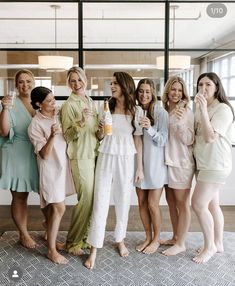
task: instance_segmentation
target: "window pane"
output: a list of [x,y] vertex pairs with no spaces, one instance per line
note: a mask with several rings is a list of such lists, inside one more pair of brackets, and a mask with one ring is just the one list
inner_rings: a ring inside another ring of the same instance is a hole
[[23,68],[31,70],[34,74],[37,86],[42,85],[52,89],[56,96],[69,96],[69,90],[66,83],[66,70],[62,71],[55,70],[53,71],[49,71],[44,69],[40,69],[38,63],[38,56],[45,55],[69,56],[73,58],[74,65],[78,65],[78,55],[77,51],[59,51],[55,52],[41,51],[0,51],[0,96],[6,95],[9,90],[14,89],[14,76],[17,71]]
[[234,55],[231,59],[230,68],[230,74],[231,76],[235,76],[235,57]]
[[235,97],[235,78],[231,78],[229,84],[229,93],[226,95],[230,97]]
[[[78,48],[78,4],[74,3],[65,3],[61,2],[57,4],[49,3],[31,3],[27,2],[11,3],[0,3],[0,47],[3,48]],[[54,7],[57,6],[56,12]],[[57,20],[55,21],[55,16]]]
[[[170,36],[169,40],[171,44],[170,48],[204,48],[215,49],[218,47],[235,49],[234,32],[234,19],[235,3],[224,3],[227,9],[227,13],[224,17],[218,18],[213,18],[208,15],[207,11],[208,5],[212,4],[210,1],[201,3],[181,3],[179,2],[171,4],[170,19],[171,17],[170,26]],[[174,10],[175,12],[175,18],[174,15]],[[173,8],[176,6],[176,9]]]
[[84,3],[84,11],[83,13],[84,21],[83,25],[84,29],[84,48],[156,48],[164,48],[164,19],[165,15],[164,8],[164,3],[143,3],[144,1],[138,3],[113,3],[109,4],[105,3],[100,4],[96,3]]
[[220,72],[221,77],[227,77],[228,75],[228,59],[223,59],[221,62],[221,74]]
[[153,79],[156,84],[156,89],[159,96],[160,82],[163,77],[163,70],[158,70],[156,67],[156,56],[162,56],[162,54],[158,52],[104,52],[99,51],[99,52],[84,52],[85,63],[84,67],[88,78],[88,88],[91,92],[92,96],[111,96],[110,87],[110,81],[114,72],[117,71],[123,71],[127,72],[137,81],[142,78],[147,77]]

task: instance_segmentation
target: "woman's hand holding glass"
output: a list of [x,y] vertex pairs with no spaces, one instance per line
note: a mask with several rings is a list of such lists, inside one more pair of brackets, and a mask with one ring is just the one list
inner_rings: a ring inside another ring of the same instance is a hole
[[60,124],[61,123],[57,122],[53,124],[52,123],[51,130],[51,136],[53,137],[58,134],[61,134],[62,133],[62,129]]
[[11,109],[13,105],[13,103],[15,96],[14,94],[10,94],[5,96],[4,96],[1,101],[1,106],[2,104],[3,109]]
[[203,93],[199,91],[196,95],[194,101],[196,104],[196,108],[199,108],[201,112],[206,111],[207,111],[207,101]]
[[186,105],[187,104],[184,100],[180,100],[177,104],[175,108],[175,115],[178,120],[180,120],[183,116],[185,111]]
[[85,120],[87,120],[91,117],[93,116],[93,111],[89,108],[84,108],[82,112],[82,114]]
[[150,119],[146,116],[146,115],[145,113],[143,117],[140,117],[140,119],[139,123],[142,128],[149,129],[151,125]]

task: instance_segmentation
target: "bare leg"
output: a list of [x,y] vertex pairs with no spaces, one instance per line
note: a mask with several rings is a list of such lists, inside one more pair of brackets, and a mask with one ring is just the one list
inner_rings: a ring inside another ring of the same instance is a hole
[[[217,195],[209,204],[209,211],[210,211],[214,221],[214,240],[216,248],[218,253],[222,253],[224,251],[223,242],[223,235],[224,223],[224,219],[223,214],[219,205],[219,193],[217,193]],[[204,249],[204,246],[203,246],[198,249],[197,248],[197,252],[200,254]]]
[[143,253],[147,254],[151,254],[157,251],[158,248],[160,244],[159,242],[159,238],[160,234],[162,221],[161,217],[161,213],[159,205],[160,199],[162,192],[162,187],[161,189],[151,190],[149,190],[148,195],[148,205],[151,218],[151,222],[153,227],[154,232],[154,236],[151,242],[143,251]]
[[127,257],[129,254],[129,252],[127,248],[124,243],[124,241],[120,242],[118,242],[117,245],[118,250],[121,257]]
[[97,248],[96,248],[92,246],[91,245],[91,249],[89,257],[87,259],[84,264],[85,267],[91,270],[94,268],[96,258],[97,254]]
[[173,234],[171,239],[165,240],[160,241],[160,244],[167,245],[174,245],[177,239],[177,235],[178,219],[179,214],[176,206],[176,200],[173,189],[168,187],[169,186],[165,186],[166,198],[169,209],[170,217],[172,226]]
[[146,235],[146,237],[145,241],[140,244],[136,246],[136,250],[141,252],[142,251],[149,245],[152,240],[152,236],[151,221],[150,212],[148,206],[148,196],[149,192],[148,190],[144,190],[137,188],[136,190],[138,198],[139,209],[141,221],[142,221]]
[[215,245],[217,249],[217,252],[222,252],[224,251],[223,242],[223,237],[224,221],[224,217],[221,209],[219,203],[219,192],[217,192],[215,196],[209,205],[209,211],[211,212],[214,222],[214,239]]
[[47,232],[48,238],[47,243],[48,241],[48,252],[47,257],[55,263],[62,264],[67,264],[68,260],[63,256],[57,252],[56,245],[56,238],[58,233],[60,222],[65,210],[65,206],[63,201],[62,203],[55,203],[51,204],[46,208],[50,208],[50,211],[46,213],[50,214],[47,218],[48,223],[48,227]]
[[190,208],[189,204],[190,190],[186,189],[187,190],[174,190],[177,206],[177,207],[179,211],[178,223],[177,234],[177,239],[175,245],[164,251],[163,252],[166,256],[177,255],[177,254],[186,250],[185,243],[187,233],[189,228],[191,216]]
[[45,230],[44,237],[43,235],[44,240],[47,240],[47,228],[48,224],[47,217],[49,217],[48,210],[50,208],[46,207],[42,209],[41,209],[43,214],[45,218],[45,219],[42,223],[42,225]]
[[222,186],[218,184],[209,183],[198,181],[195,188],[192,198],[192,206],[198,218],[203,233],[204,239],[204,247],[202,251],[195,257],[192,259],[197,263],[205,263],[217,252],[216,246],[214,240],[214,221],[210,211],[209,210],[209,205],[218,195],[219,190]]
[[19,238],[20,242],[24,247],[29,248],[36,248],[37,244],[32,238],[29,234],[27,228],[27,203],[28,193],[25,192],[21,193],[13,191],[11,191],[12,196],[11,211],[12,217],[15,224],[19,231]]

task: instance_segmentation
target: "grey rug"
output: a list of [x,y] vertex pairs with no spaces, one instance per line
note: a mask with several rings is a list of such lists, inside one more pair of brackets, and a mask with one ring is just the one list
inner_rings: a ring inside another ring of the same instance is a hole
[[[199,247],[202,243],[202,234],[196,233],[188,233],[187,244],[188,248],[186,252],[173,257],[166,257],[160,253],[167,247],[160,247],[157,253],[150,255],[146,255],[135,251],[135,245],[144,239],[144,233],[140,232],[127,232],[126,244],[130,251],[130,256],[126,258],[121,258],[118,254],[114,246],[112,232],[107,232],[105,242],[104,248],[98,252],[95,270],[87,270],[83,265],[87,255],[80,257],[75,257],[66,253],[64,254],[69,260],[68,265],[56,265],[46,258],[46,243],[42,238],[43,232],[31,232],[31,235],[35,238],[40,246],[35,250],[28,250],[22,247],[18,242],[17,232],[5,232],[0,239],[0,285],[43,286],[49,285],[60,286],[71,286],[75,285],[90,286],[116,286],[120,285],[131,286],[159,286],[163,285],[172,286],[182,286],[186,285],[195,286],[235,286],[235,233],[229,232],[225,232],[224,239],[225,252],[222,254],[217,254],[207,263],[203,265],[198,265],[191,260],[195,255],[195,249]],[[63,241],[66,236],[66,232],[59,232],[59,239]],[[169,238],[171,233],[162,233],[161,238]]]

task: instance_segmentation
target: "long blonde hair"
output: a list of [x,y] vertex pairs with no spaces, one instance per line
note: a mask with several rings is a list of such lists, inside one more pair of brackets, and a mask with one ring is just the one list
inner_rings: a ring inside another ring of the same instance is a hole
[[188,106],[190,99],[190,98],[187,91],[186,85],[184,81],[181,77],[175,76],[173,76],[169,78],[165,85],[163,93],[162,98],[163,107],[168,111],[169,107],[169,101],[168,94],[171,89],[173,84],[177,82],[181,84],[183,92],[182,100],[183,100],[187,103],[187,107]]

